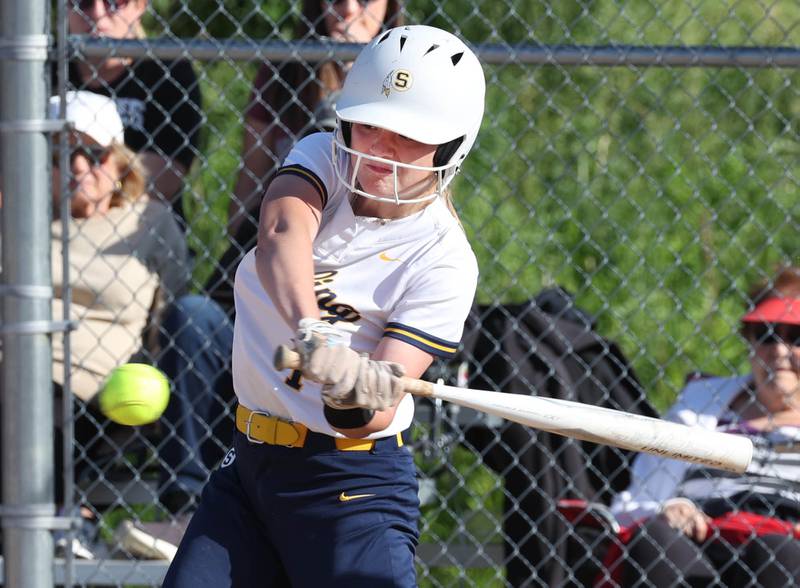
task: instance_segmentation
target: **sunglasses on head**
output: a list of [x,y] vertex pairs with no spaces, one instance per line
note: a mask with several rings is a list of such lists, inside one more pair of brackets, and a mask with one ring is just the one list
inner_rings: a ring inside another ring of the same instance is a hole
[[783,343],[793,346],[800,346],[800,325],[780,323],[752,323],[747,325],[747,333],[750,340],[759,345],[767,345]]
[[[131,0],[103,0],[103,4],[107,12],[115,12],[125,7]],[[85,11],[93,7],[97,0],[73,0],[73,7]]]
[[[100,146],[81,146],[69,147],[69,158],[71,166],[79,156],[85,158],[89,163],[91,167],[96,167],[102,164],[106,159],[108,155],[108,148]],[[53,148],[53,167],[60,167],[60,151],[58,147]]]

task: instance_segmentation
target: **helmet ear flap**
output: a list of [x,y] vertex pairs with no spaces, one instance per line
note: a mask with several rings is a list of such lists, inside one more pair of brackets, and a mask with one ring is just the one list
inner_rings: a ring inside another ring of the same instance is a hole
[[453,156],[464,141],[464,137],[462,136],[443,144],[439,145],[434,155],[433,164],[434,167],[440,167],[448,164]]
[[345,146],[350,147],[351,141],[351,135],[352,123],[347,121],[340,121],[340,125],[342,136]]

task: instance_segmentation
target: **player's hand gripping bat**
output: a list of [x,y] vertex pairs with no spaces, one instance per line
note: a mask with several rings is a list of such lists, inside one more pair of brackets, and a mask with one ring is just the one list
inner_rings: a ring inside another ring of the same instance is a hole
[[[744,473],[752,458],[753,444],[747,437],[719,432],[576,402],[534,396],[460,388],[403,377],[405,391],[418,396],[437,398],[552,433],[573,438],[700,464],[737,473]],[[278,370],[300,368],[300,355],[285,346],[278,346],[274,359],[274,365]]]

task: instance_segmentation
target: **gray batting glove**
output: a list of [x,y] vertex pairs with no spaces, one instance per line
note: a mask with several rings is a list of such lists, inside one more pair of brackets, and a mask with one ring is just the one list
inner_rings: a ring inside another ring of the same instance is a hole
[[406,370],[402,365],[394,362],[372,360],[365,356],[361,356],[357,377],[354,385],[350,387],[348,382],[343,381],[337,384],[323,385],[322,393],[323,401],[329,406],[336,409],[361,408],[377,410],[384,410],[393,406],[398,402],[404,391],[402,378]]
[[301,357],[301,372],[307,379],[324,384],[342,384],[354,386],[357,378],[360,364],[360,355],[344,344],[344,335],[329,323],[315,319],[303,318],[299,323],[295,339],[296,343],[296,348]]
[[403,392],[402,377],[405,372],[404,367],[398,363],[372,360],[365,354],[359,354],[344,343],[344,335],[330,324],[316,319],[304,318],[299,322],[296,338],[296,348],[301,357],[302,373],[307,379],[323,384],[322,396],[325,403],[335,409],[362,407],[375,410],[383,410],[396,404]]

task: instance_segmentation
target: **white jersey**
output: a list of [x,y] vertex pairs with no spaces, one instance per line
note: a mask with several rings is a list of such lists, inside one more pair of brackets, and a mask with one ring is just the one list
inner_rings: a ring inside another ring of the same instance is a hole
[[[302,139],[288,156],[278,175],[290,174],[305,178],[319,191],[323,204],[322,221],[313,245],[316,296],[322,317],[350,337],[350,345],[355,351],[373,353],[382,337],[396,338],[441,358],[454,356],[476,291],[478,270],[475,256],[460,226],[441,198],[409,217],[391,220],[355,216],[350,204],[349,191],[338,183],[332,163],[331,133],[318,133]],[[236,311],[232,364],[234,388],[239,402],[249,408],[305,424],[313,431],[341,437],[324,419],[320,384],[304,380],[298,372],[276,372],[271,363],[276,346],[290,343],[297,326],[285,324],[262,286],[256,273],[254,248],[242,259],[236,274],[234,293]],[[390,436],[408,428],[413,417],[413,399],[407,395],[399,406],[394,419],[388,428],[370,436],[374,438]]]

